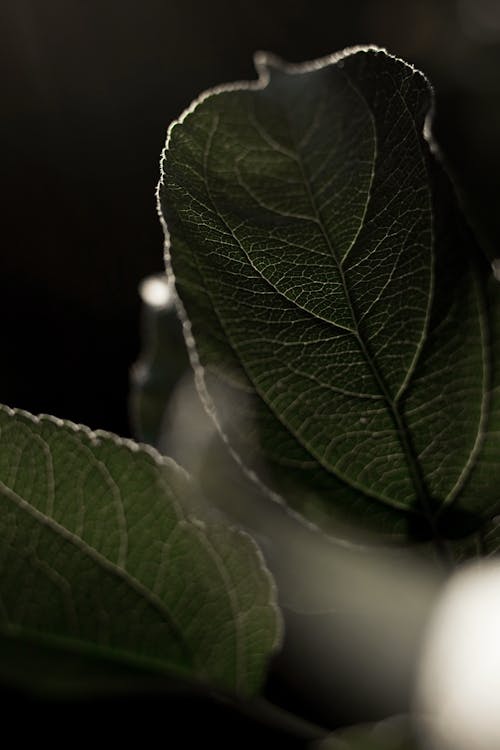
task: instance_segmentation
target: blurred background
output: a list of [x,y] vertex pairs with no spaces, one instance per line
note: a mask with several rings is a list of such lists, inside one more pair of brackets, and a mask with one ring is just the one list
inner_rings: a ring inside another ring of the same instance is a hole
[[143,276],[162,269],[162,233],[156,216],[154,193],[159,173],[158,163],[168,124],[204,89],[222,82],[255,78],[251,54],[265,48],[297,63],[355,44],[375,42],[420,67],[433,82],[438,96],[435,132],[462,189],[488,252],[494,254],[500,227],[500,3],[496,0],[420,0],[408,4],[399,0],[359,0],[319,2],[312,0],[211,0],[0,0],[0,55],[4,56],[1,108],[2,252],[2,365],[0,377],[0,401],[36,412],[44,412],[129,435],[127,408],[128,373],[139,351],[139,300],[136,287]]

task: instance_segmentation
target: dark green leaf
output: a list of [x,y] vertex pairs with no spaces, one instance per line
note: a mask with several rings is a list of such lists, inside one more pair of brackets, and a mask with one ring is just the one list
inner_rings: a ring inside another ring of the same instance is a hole
[[38,700],[63,700],[100,699],[146,694],[170,695],[187,693],[192,694],[203,689],[193,680],[181,680],[178,672],[165,673],[120,657],[112,652],[99,652],[60,640],[48,643],[38,637],[29,638],[24,633],[22,638],[2,632],[0,636],[0,689],[14,691]]
[[241,693],[255,693],[262,683],[268,658],[278,639],[279,623],[272,582],[250,537],[209,519],[189,478],[175,463],[131,442],[47,417],[37,417],[0,407],[0,635],[90,655],[100,655],[200,680]]
[[485,291],[488,269],[462,217],[449,182],[431,153],[424,129],[433,97],[426,78],[406,63],[375,49],[359,49],[303,66],[288,66],[267,56],[258,57],[259,82],[224,88],[201,97],[171,128],[163,159],[159,198],[169,240],[169,263],[194,339],[190,344],[200,390],[229,442],[245,463],[308,519],[335,534],[346,524],[413,538],[466,535],[477,529],[499,498],[490,470],[498,467],[498,435],[489,394],[492,378],[497,376],[490,352],[490,312]]

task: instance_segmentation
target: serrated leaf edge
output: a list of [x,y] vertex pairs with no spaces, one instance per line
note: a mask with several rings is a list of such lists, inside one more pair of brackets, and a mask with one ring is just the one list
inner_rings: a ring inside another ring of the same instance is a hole
[[[402,64],[423,79],[429,89],[430,105],[425,120],[422,134],[432,152],[438,150],[432,136],[431,125],[434,108],[434,89],[426,75],[410,63],[388,52],[386,48],[375,45],[356,45],[326,56],[300,63],[288,63],[273,53],[262,51],[255,52],[254,64],[259,77],[253,81],[239,81],[217,85],[202,92],[168,127],[166,141],[160,157],[160,177],[156,189],[156,204],[157,212],[164,234],[164,255],[167,277],[173,288],[176,308],[182,324],[190,361],[195,374],[196,386],[204,406],[217,428],[219,433],[234,459],[252,481],[256,483],[264,494],[286,509],[290,516],[309,529],[324,534],[318,526],[291,508],[283,497],[269,488],[261,481],[253,470],[247,468],[239,455],[233,448],[218,419],[214,403],[209,394],[205,384],[204,369],[199,357],[189,318],[175,287],[175,278],[170,255],[170,236],[167,224],[162,212],[160,192],[164,181],[163,164],[169,147],[173,129],[180,124],[208,98],[227,92],[245,90],[256,91],[264,89],[269,84],[272,68],[285,72],[298,74],[313,71],[339,62],[346,58],[361,52],[380,53]],[[402,395],[402,391],[413,373],[425,341],[429,318],[427,314],[424,330],[409,371],[397,395],[396,402]],[[372,495],[379,502],[389,505],[404,515],[412,514],[412,509],[402,507],[385,499]],[[335,536],[335,541],[349,548],[364,548],[344,538]],[[428,305],[428,313],[432,303],[433,284],[431,284]],[[369,495],[363,488],[358,488],[349,483],[355,489]],[[334,538],[328,532],[327,537]]]
[[[20,507],[41,523],[61,535],[61,537],[73,544],[108,571],[127,583],[161,613],[166,612],[168,622],[183,641],[182,630],[176,624],[159,598],[126,570],[113,563],[77,536],[53,519],[47,516],[20,497],[0,480],[0,489]],[[157,468],[166,467],[179,472],[185,482],[194,489],[195,484],[191,476],[172,459],[159,453],[153,446],[131,440],[101,429],[93,430],[86,426],[46,414],[35,415],[25,410],[0,404],[0,410],[12,417],[19,416],[35,425],[45,422],[70,430],[76,434],[82,433],[95,445],[102,439],[110,441],[116,446],[125,448],[134,454],[144,453],[151,458]],[[229,523],[212,523],[208,524],[191,513],[185,513],[184,508],[176,502],[184,518],[179,522],[192,526],[197,533],[208,525],[213,527],[220,526],[231,533],[244,539],[251,547],[258,562],[258,569],[267,582],[269,594],[266,604],[271,607],[275,620],[275,635],[270,651],[270,656],[278,652],[283,644],[284,634],[284,625],[283,616],[278,603],[278,593],[276,583],[267,565],[261,550],[254,538],[242,528]],[[114,649],[115,654],[130,654],[134,662],[140,659],[140,663],[161,664],[160,660],[153,661],[139,657],[131,652]],[[177,493],[163,473],[162,477],[175,497]],[[86,643],[67,638],[60,638],[61,642]],[[238,623],[238,613],[233,610],[233,620],[236,628]],[[238,652],[242,640],[238,637]],[[239,669],[237,683],[240,679]],[[15,633],[15,628],[9,631]],[[91,643],[89,648],[94,649]]]

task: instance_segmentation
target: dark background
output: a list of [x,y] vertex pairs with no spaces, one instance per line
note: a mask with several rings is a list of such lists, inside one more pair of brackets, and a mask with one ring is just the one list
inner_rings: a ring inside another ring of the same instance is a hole
[[357,43],[377,43],[422,68],[434,83],[437,94],[436,130],[442,147],[469,200],[489,253],[494,253],[500,227],[499,195],[500,185],[500,4],[495,0],[420,0],[411,4],[395,0],[312,1],[172,0],[0,0],[0,52],[5,80],[1,88],[1,117],[2,363],[0,374],[0,401],[35,412],[45,412],[125,434],[129,432],[127,412],[128,371],[139,350],[139,304],[136,285],[144,275],[162,269],[162,233],[155,212],[154,192],[159,172],[158,163],[168,124],[205,88],[227,81],[255,78],[251,55],[257,49],[267,49],[298,63]]

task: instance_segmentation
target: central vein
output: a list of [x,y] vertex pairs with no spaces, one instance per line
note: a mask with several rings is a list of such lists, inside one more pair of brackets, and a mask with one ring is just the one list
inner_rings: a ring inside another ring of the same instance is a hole
[[[413,448],[405,420],[398,407],[397,401],[403,394],[403,389],[399,392],[396,399],[393,398],[375,359],[372,355],[362,333],[358,316],[349,289],[342,264],[331,241],[311,186],[311,182],[291,127],[290,134],[295,146],[296,158],[311,205],[317,225],[336,266],[353,325],[353,332],[365,360],[382,394],[394,424],[408,467],[417,498],[422,511],[428,520],[434,532],[434,515],[432,505],[423,475],[422,468]],[[377,157],[376,133],[374,128],[374,165]],[[367,206],[370,199],[370,191],[367,198]]]

